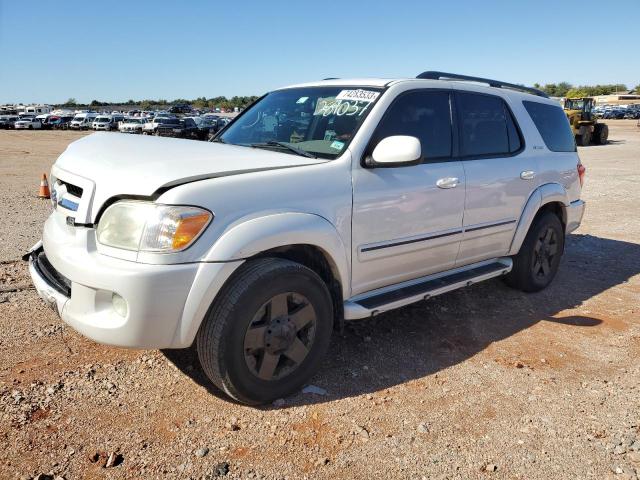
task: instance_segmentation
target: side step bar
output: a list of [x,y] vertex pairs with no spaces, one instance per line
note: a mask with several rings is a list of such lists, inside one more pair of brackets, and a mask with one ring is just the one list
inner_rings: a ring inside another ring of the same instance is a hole
[[507,274],[512,268],[512,258],[505,257],[485,261],[459,268],[431,275],[364,293],[351,298],[344,303],[344,312],[345,320],[360,319],[376,315],[383,312],[397,308],[444,293],[492,278]]

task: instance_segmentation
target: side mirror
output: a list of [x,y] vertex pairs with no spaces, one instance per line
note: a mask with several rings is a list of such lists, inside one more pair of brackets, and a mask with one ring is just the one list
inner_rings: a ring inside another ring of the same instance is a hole
[[415,165],[420,163],[422,154],[420,140],[412,136],[397,135],[383,138],[377,145],[370,156],[365,159],[365,165],[372,168],[389,168]]

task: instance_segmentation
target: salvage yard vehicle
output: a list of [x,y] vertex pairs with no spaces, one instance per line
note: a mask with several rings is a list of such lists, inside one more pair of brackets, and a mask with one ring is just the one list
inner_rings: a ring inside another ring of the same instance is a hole
[[29,117],[25,116],[14,122],[14,127],[16,130],[21,129],[42,129],[42,122],[38,119],[34,117]]
[[76,114],[70,123],[69,122],[68,128],[72,129],[83,130],[87,130],[91,127],[94,120],[98,114],[94,112],[89,112],[85,113]]
[[145,123],[145,118],[136,117],[129,117],[120,122],[118,126],[118,131],[125,133],[141,133],[143,126]]
[[42,240],[24,256],[38,294],[72,327],[97,342],[132,348],[187,348],[194,344],[207,377],[230,397],[248,404],[262,404],[298,391],[318,369],[334,328],[349,320],[365,318],[495,277],[527,293],[547,288],[556,275],[565,246],[565,236],[580,225],[585,206],[580,197],[585,170],[578,157],[571,128],[561,107],[539,90],[498,81],[439,72],[424,72],[414,79],[333,79],[287,87],[268,93],[244,111],[210,142],[94,134],[72,143],[51,168],[53,211],[45,223]]
[[150,119],[143,125],[142,132],[145,135],[155,135],[157,129],[160,124],[165,123],[172,123],[177,121],[177,117],[161,116],[157,116],[152,119]]
[[599,144],[606,144],[608,139],[608,126],[597,121],[597,115],[593,112],[594,106],[594,99],[591,97],[582,97],[580,98],[566,98],[564,105],[564,109],[574,134],[577,144],[583,146],[587,146],[592,143]]
[[0,129],[11,129],[15,128],[15,122],[19,120],[19,117],[16,115],[3,115],[1,116],[0,117]]
[[124,119],[124,115],[102,115],[96,117],[93,122],[92,125],[93,130],[97,131],[100,130],[109,131],[118,129],[118,123]]
[[207,139],[208,133],[208,129],[200,129],[194,118],[187,117],[183,119],[172,119],[172,122],[161,123],[156,130],[156,135],[168,137],[202,140]]

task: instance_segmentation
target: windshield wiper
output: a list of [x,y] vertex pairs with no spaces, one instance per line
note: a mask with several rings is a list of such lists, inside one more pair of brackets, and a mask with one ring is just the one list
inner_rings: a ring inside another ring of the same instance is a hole
[[226,142],[219,137],[217,138],[215,138],[215,137],[211,139],[210,142],[220,143],[225,144]]
[[309,158],[316,158],[318,157],[309,152],[299,148],[293,146],[285,142],[275,141],[267,141],[269,142],[258,143],[254,143],[250,146],[256,148],[271,147],[275,146],[280,147],[287,149],[292,152],[300,156],[303,156]]

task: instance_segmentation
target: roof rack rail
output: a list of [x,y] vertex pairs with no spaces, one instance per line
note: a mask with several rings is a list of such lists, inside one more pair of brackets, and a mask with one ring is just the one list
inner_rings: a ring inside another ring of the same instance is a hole
[[324,78],[323,81],[332,80],[336,80],[340,78],[336,77],[326,77],[328,78]]
[[546,93],[538,89],[500,81],[478,77],[435,71],[425,71],[415,78],[422,79],[444,80],[442,79],[469,81],[483,83],[487,84],[492,87],[499,88],[503,88],[515,90],[528,93],[547,98],[550,98]]

